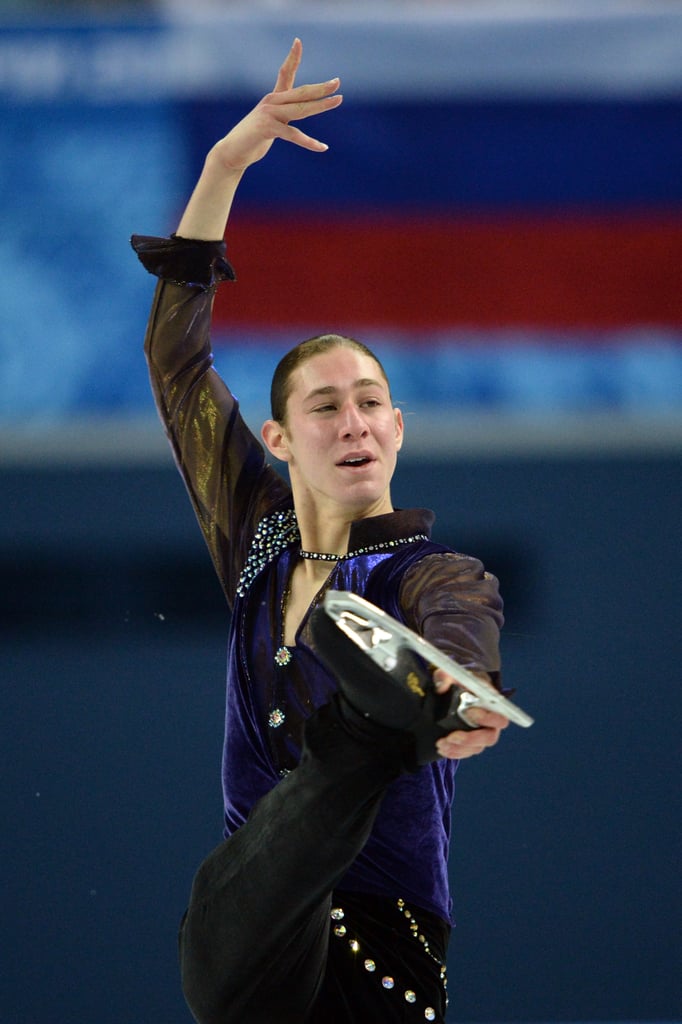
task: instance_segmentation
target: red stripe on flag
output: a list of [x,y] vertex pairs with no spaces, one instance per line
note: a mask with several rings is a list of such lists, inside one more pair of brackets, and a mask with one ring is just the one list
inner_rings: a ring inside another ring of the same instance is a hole
[[438,329],[456,326],[490,327],[609,328],[635,324],[679,326],[682,322],[682,211],[669,214],[642,215],[521,217],[387,216],[355,214],[344,218],[308,214],[268,217],[236,213],[228,235],[228,252],[239,274],[237,286],[219,289],[216,307],[217,323],[266,327],[298,324],[331,331],[383,326],[410,329]]

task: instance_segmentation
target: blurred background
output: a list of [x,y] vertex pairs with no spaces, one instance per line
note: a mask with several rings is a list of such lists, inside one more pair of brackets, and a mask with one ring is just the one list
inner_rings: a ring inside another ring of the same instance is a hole
[[329,329],[360,336],[381,355],[409,431],[394,487],[394,503],[435,508],[437,539],[480,557],[500,579],[508,613],[503,648],[507,682],[538,722],[529,732],[511,728],[498,749],[459,770],[451,863],[457,922],[450,949],[451,1022],[681,1021],[679,610],[682,413],[682,4],[674,1],[344,2],[4,2],[0,4],[0,495],[3,942],[0,999],[1,1024],[188,1024],[176,970],[175,935],[195,867],[221,837],[220,762],[227,611],[153,409],[141,349],[153,285],[128,246],[131,233],[168,234],[174,227],[209,146],[267,91],[295,34],[305,42],[301,82],[341,76],[344,105],[314,129],[331,147],[322,157],[279,144],[244,180],[226,239],[239,283],[220,289],[215,318],[216,362],[258,428],[275,362],[297,340]]

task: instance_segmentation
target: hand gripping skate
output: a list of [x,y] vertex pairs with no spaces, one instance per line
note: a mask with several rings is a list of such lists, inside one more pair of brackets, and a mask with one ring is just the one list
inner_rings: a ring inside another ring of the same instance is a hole
[[[533,725],[533,719],[482,679],[454,661],[413,631],[365,599],[346,591],[328,591],[313,623],[313,635],[320,654],[337,678],[341,691],[352,706],[365,717],[389,728],[409,731],[415,736],[417,760],[421,765],[437,758],[435,744],[438,738],[453,731],[478,728],[467,714],[474,706],[497,712],[522,727]],[[437,692],[432,680],[432,671],[439,667],[456,680],[455,685],[443,693]]]

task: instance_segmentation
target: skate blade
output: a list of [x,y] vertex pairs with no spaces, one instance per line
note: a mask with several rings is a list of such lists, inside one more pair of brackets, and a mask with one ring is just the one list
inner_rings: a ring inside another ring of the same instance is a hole
[[469,695],[460,704],[459,715],[465,719],[466,710],[476,706],[498,713],[520,726],[527,728],[533,724],[534,719],[487,683],[440,651],[422,637],[367,600],[351,592],[331,590],[324,595],[324,608],[340,629],[380,667],[389,672],[395,667],[399,651],[405,646],[424,659],[431,667],[444,669]]

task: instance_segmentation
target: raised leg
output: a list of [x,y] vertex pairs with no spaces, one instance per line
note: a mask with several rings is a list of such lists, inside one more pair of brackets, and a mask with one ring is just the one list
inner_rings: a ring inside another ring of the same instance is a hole
[[402,741],[373,726],[350,722],[336,701],[314,714],[306,725],[305,746],[300,764],[256,805],[246,824],[211,853],[201,865],[194,880],[189,907],[181,928],[180,947],[183,991],[198,1024],[302,1024],[319,989],[327,962],[329,895],[367,841],[386,786],[401,773],[403,756]]

